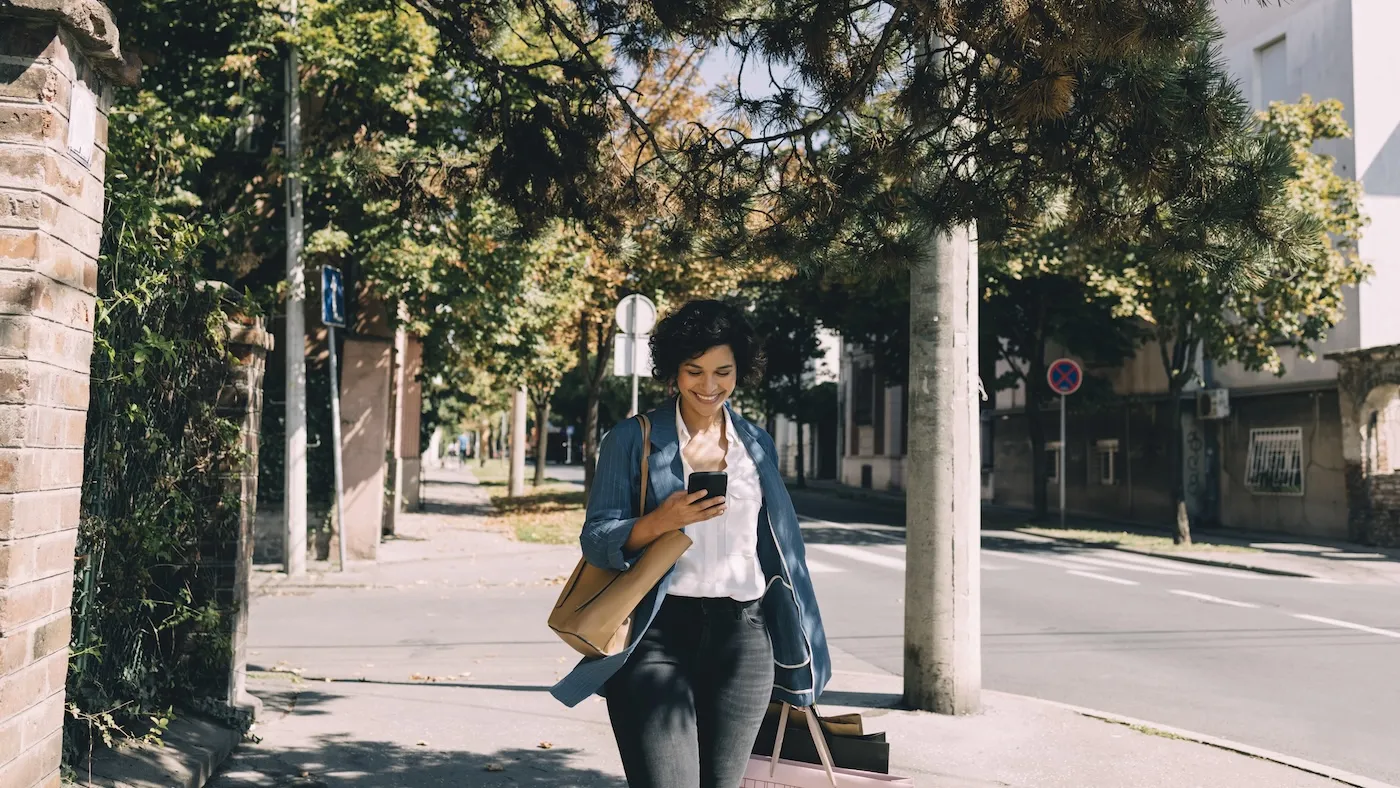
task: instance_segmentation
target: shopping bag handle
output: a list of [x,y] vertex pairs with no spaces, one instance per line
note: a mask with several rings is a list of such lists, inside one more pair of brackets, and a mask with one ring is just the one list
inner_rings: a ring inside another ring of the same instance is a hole
[[[833,788],[838,788],[832,758],[816,714],[811,707],[798,707],[804,714],[822,765]],[[775,775],[785,736],[791,704],[784,700],[777,732],[775,744],[770,762],[770,778]]]

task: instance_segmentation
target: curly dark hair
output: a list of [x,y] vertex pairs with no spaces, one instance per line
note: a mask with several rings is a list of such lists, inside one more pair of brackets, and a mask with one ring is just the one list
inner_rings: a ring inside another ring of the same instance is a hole
[[762,375],[764,360],[761,344],[753,328],[739,307],[717,300],[696,300],[688,303],[658,323],[653,332],[650,342],[655,378],[666,383],[677,381],[681,365],[715,347],[729,345],[736,360],[736,380],[742,385],[754,384]]

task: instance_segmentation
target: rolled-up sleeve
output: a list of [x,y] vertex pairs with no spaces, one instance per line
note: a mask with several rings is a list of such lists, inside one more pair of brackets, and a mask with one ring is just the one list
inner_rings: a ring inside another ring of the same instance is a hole
[[641,552],[625,552],[624,547],[637,520],[640,479],[640,463],[643,453],[641,430],[637,420],[629,419],[612,430],[602,442],[597,468],[589,498],[585,523],[580,538],[583,556],[587,562],[601,568],[623,571],[630,569]]

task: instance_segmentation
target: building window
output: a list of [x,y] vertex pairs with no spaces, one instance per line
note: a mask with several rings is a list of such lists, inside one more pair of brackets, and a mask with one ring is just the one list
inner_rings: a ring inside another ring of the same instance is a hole
[[1273,101],[1292,102],[1297,100],[1298,95],[1289,90],[1287,46],[1286,38],[1280,38],[1255,50],[1255,66],[1256,70],[1255,85],[1257,108],[1264,111]]
[[1099,473],[1099,484],[1105,486],[1114,486],[1117,482],[1116,469],[1119,444],[1118,439],[1098,440],[1095,445]]
[[1304,489],[1302,428],[1254,429],[1250,431],[1250,442],[1247,461],[1246,487],[1254,494],[1303,495]]
[[1062,447],[1060,441],[1051,441],[1046,443],[1046,460],[1048,464],[1047,482],[1054,483],[1058,483],[1060,476],[1061,453]]
[[854,388],[852,400],[852,415],[854,424],[858,426],[869,426],[874,424],[876,391],[875,386],[875,376],[873,368],[865,365],[859,365],[854,368],[853,373]]

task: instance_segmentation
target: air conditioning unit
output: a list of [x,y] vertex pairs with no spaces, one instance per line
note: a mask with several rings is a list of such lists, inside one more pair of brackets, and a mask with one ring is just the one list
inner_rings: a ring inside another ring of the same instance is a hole
[[1197,418],[1204,420],[1219,420],[1229,418],[1230,412],[1229,389],[1207,389],[1197,392]]

